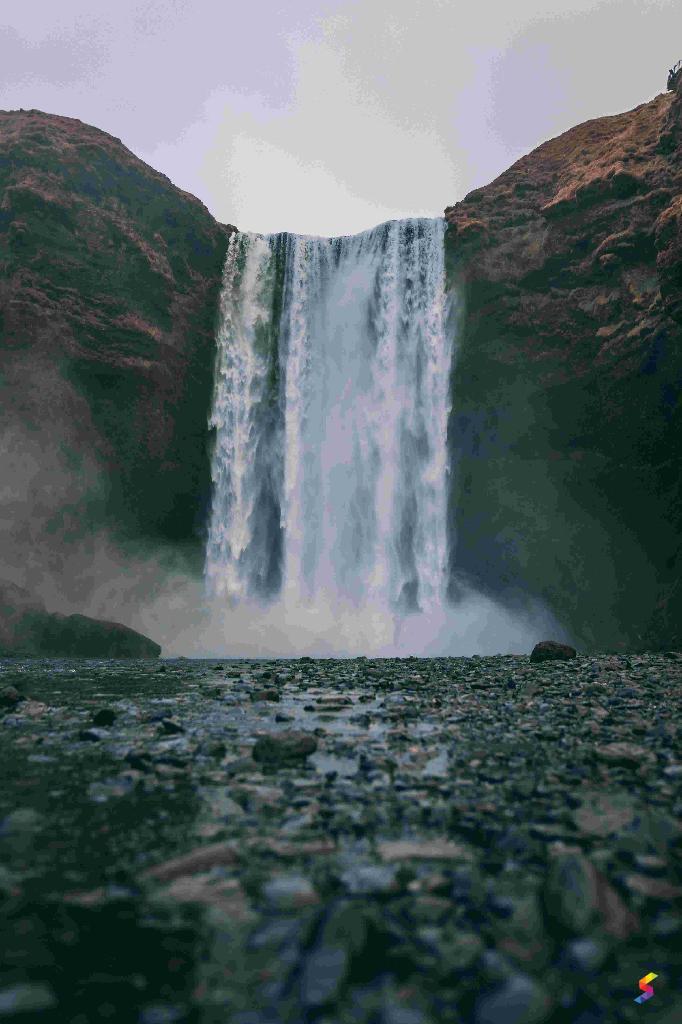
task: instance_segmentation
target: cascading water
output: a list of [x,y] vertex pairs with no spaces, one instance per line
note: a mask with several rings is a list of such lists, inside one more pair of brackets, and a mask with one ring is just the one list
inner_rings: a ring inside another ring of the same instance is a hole
[[408,612],[433,613],[445,598],[447,553],[446,532],[447,471],[446,448],[452,342],[446,323],[442,219],[392,221],[357,236],[329,239],[282,235],[231,235],[224,273],[212,424],[215,431],[214,490],[206,563],[207,586],[217,600],[279,602],[291,612],[323,606],[339,616],[353,609],[399,620]]

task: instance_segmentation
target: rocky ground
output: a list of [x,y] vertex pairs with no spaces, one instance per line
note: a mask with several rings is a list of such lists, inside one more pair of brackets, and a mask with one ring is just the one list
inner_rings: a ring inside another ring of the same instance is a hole
[[[682,653],[594,656],[534,664],[525,656],[448,659],[118,662],[0,661],[0,758],[4,782],[0,796],[0,1019],[86,1024],[94,1021],[223,1024],[371,1024],[515,1024],[637,1021],[647,1012],[665,1024],[682,1019]],[[638,979],[655,972],[654,1001],[637,1005]]]

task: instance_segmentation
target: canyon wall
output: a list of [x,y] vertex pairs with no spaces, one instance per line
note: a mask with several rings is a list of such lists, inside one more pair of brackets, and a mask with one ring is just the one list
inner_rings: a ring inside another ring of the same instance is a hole
[[96,584],[87,565],[87,537],[105,533],[115,544],[145,552],[166,545],[187,551],[189,562],[200,566],[210,482],[206,427],[212,385],[215,325],[222,267],[231,227],[217,224],[203,205],[133,155],[118,139],[74,119],[32,111],[0,112],[0,472],[4,486],[0,523],[0,576],[47,596],[46,576],[62,576],[65,597],[77,603]]
[[457,468],[451,513],[455,543],[452,561],[480,586],[513,599],[526,588],[544,598],[573,631],[577,642],[586,647],[680,646],[682,639],[681,545],[682,364],[682,93],[661,95],[629,112],[587,122],[540,146],[493,181],[446,210],[448,273],[462,300],[460,351],[454,382],[455,408],[449,433]]

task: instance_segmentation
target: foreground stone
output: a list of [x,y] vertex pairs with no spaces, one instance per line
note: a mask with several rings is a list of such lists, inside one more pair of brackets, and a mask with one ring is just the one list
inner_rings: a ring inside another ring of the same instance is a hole
[[0,693],[0,707],[5,708],[14,708],[21,702],[26,699],[14,686],[4,687]]
[[576,657],[577,652],[573,647],[560,643],[552,641],[544,641],[536,644],[530,656],[530,662],[541,662],[551,660],[568,660]]

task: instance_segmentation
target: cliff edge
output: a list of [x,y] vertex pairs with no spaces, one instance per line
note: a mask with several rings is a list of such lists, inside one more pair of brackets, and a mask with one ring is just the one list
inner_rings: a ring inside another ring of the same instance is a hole
[[561,615],[584,646],[681,646],[682,414],[682,78],[675,90],[623,114],[591,120],[538,147],[489,184],[445,211],[449,279],[463,298],[459,360],[454,387],[459,401],[450,441],[460,455],[459,506],[451,511],[457,525],[457,564],[489,590],[507,590],[510,598],[528,586]]

